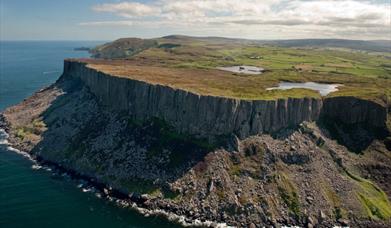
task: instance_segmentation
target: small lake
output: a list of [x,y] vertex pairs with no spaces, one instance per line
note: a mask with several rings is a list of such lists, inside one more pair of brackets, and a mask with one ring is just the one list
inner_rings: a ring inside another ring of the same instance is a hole
[[217,67],[217,69],[221,70],[228,71],[236,73],[251,74],[262,74],[264,70],[264,69],[259,67],[251,66],[241,65],[243,66],[237,66],[221,67]]
[[278,87],[267,88],[266,90],[270,90],[279,89],[284,90],[296,88],[301,88],[314,90],[318,91],[321,95],[322,96],[326,96],[330,93],[337,91],[338,91],[338,87],[342,85],[340,84],[330,84],[320,83],[310,82],[300,83],[284,82],[280,82]]

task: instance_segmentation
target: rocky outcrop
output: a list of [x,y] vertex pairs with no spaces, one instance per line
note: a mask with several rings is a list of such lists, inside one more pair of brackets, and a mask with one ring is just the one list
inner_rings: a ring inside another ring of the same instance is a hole
[[356,97],[332,97],[324,100],[321,115],[321,119],[324,127],[328,129],[329,133],[329,136],[336,140],[341,144],[347,147],[351,151],[358,153],[360,153],[366,149],[372,143],[374,139],[385,139],[390,134],[387,125],[387,107],[372,101],[360,99]]
[[[301,123],[299,129],[284,129],[275,137],[264,134],[239,139],[232,136],[235,154],[220,147],[216,148],[205,141],[179,134],[161,121],[132,121],[124,112],[141,119],[153,117],[163,118],[182,131],[191,131],[195,134],[212,135],[223,129],[225,134],[238,132],[244,135],[258,132],[272,132],[284,127],[297,124],[303,119],[338,118],[347,123],[369,123],[374,118],[381,118],[380,113],[373,117],[356,117],[357,113],[352,114],[354,120],[342,116],[350,114],[345,106],[349,99],[333,104],[325,104],[337,97],[325,101],[307,98],[270,101],[249,101],[203,96],[163,86],[111,76],[87,67],[82,63],[66,62],[64,74],[58,82],[0,114],[0,126],[4,127],[9,135],[8,141],[13,146],[28,152],[45,162],[52,164],[76,177],[85,179],[102,190],[98,197],[106,197],[111,200],[117,195],[124,199],[122,206],[131,205],[140,206],[149,210],[161,210],[185,217],[185,221],[215,221],[238,227],[275,226],[329,227],[335,225],[359,227],[390,227],[391,207],[389,203],[389,191],[384,192],[380,189],[389,189],[390,158],[386,147],[377,141],[369,146],[365,156],[350,153],[347,148],[330,139],[328,131],[318,127],[316,123]],[[324,105],[333,105],[348,112],[337,112]],[[350,110],[362,112],[371,107]],[[357,105],[372,105],[360,101]],[[380,107],[377,112],[384,112]]]
[[349,96],[345,97],[334,97],[325,99],[323,105],[322,113],[324,117],[328,118],[337,119],[342,122],[346,124],[354,124],[361,123],[371,127],[378,128],[384,128],[386,124],[387,114],[387,108],[377,103],[370,101],[361,99],[354,97]]
[[114,110],[127,112],[138,119],[145,119],[156,117],[163,119],[180,131],[195,135],[209,136],[214,135],[222,135],[234,133],[241,137],[256,134],[274,132],[287,127],[296,125],[304,121],[316,120],[321,112],[322,101],[314,98],[304,98],[300,99],[292,98],[273,100],[243,100],[228,98],[198,95],[187,91],[175,89],[167,86],[155,85],[140,81],[112,76],[88,67],[83,63],[66,61],[63,78],[80,78],[90,89],[92,93],[96,95],[101,105]]
[[64,66],[64,72],[62,79],[80,78],[98,99],[100,104],[109,109],[127,113],[138,119],[148,119],[152,117],[160,118],[171,124],[180,132],[194,135],[207,136],[225,135],[234,133],[241,138],[256,134],[276,132],[287,127],[296,126],[304,121],[316,121],[321,116],[336,118],[347,123],[355,123],[364,121],[377,127],[383,126],[386,121],[386,108],[373,102],[347,97],[328,98],[324,101],[316,98],[291,98],[272,100],[244,100],[229,98],[199,95],[194,93],[161,85],[152,84],[127,78],[115,77],[88,67],[85,63],[70,60],[66,60]]

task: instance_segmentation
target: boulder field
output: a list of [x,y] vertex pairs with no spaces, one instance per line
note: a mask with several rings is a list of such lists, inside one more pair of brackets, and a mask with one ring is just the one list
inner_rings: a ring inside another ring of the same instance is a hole
[[184,217],[187,222],[198,225],[203,221],[214,221],[208,225],[216,228],[219,223],[240,227],[288,226],[315,227],[350,226],[355,227],[390,227],[391,209],[391,157],[389,149],[389,133],[387,129],[387,107],[372,101],[351,97],[301,98],[290,98],[274,100],[243,100],[232,98],[206,96],[166,86],[113,76],[96,70],[81,62],[66,60],[63,74],[57,82],[1,113],[0,127],[5,129],[9,135],[8,141],[14,147],[25,151],[43,162],[48,162],[106,187],[104,192],[119,191],[124,197],[129,196],[129,205],[134,204],[152,211],[164,210]]

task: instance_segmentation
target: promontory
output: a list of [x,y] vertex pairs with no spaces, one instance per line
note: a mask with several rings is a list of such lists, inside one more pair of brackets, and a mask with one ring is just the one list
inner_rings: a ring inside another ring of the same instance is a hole
[[114,192],[140,207],[153,211],[161,210],[183,217],[187,223],[215,226],[222,223],[239,227],[289,226],[324,227],[341,226],[364,227],[389,227],[391,215],[391,139],[390,135],[391,55],[387,52],[330,47],[319,42],[316,46],[282,45],[278,42],[272,42],[212,37],[206,38],[173,35],[154,39],[123,38],[91,49],[92,59],[65,59],[63,75],[52,85],[37,92],[29,98],[1,113],[1,126],[6,129],[12,146],[29,153],[42,162],[51,164],[104,187],[107,197]]

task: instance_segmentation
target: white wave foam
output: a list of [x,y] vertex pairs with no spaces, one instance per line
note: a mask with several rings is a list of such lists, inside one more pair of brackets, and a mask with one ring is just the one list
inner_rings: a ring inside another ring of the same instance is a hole
[[82,191],[85,192],[90,192],[91,190],[91,188],[82,188]]
[[95,196],[98,198],[102,198],[102,194],[98,192],[94,194],[96,195]]
[[[160,209],[150,210],[145,208],[139,207],[138,207],[136,203],[129,203],[129,202],[125,200],[117,199],[115,201],[117,205],[126,208],[124,207],[129,207],[146,217],[150,217],[151,215],[162,216],[168,219],[169,221],[177,223],[185,227],[205,227],[226,228],[232,228],[234,227],[228,225],[225,223],[218,223],[211,221],[204,221],[204,222],[198,219],[196,219],[190,222],[187,222],[186,217],[181,215],[178,215],[174,213],[165,211]],[[109,198],[111,197],[106,197]]]
[[[173,213],[158,209],[154,210],[149,210],[144,208],[138,207],[135,203],[131,204],[125,200],[116,199],[110,196],[106,196],[106,200],[111,201],[115,201],[119,206],[124,207],[130,207],[146,217],[152,215],[160,215],[166,217],[170,221],[178,223],[185,227],[194,226],[203,226],[221,228],[229,228],[231,227],[224,223],[216,223],[209,221],[203,222],[197,219],[190,223],[186,222],[186,218],[184,216],[180,216]],[[43,166],[39,165],[37,161],[32,158],[27,152],[21,151],[17,149],[7,145],[7,150],[9,150],[19,154],[27,158],[33,162],[32,169],[38,170],[42,168],[47,171],[53,170],[47,166]],[[82,192],[92,192],[97,198],[101,198],[102,194],[93,187],[85,187],[84,181],[80,181],[83,183],[78,184],[76,187],[81,188]],[[5,130],[0,128],[0,144],[9,145],[8,139],[8,135]],[[62,176],[68,176],[68,173],[63,173]]]
[[36,160],[34,160],[31,156],[31,155],[24,151],[22,151],[11,146],[8,140],[9,135],[8,134],[5,130],[0,128],[0,145],[6,145],[6,149],[10,151],[14,152],[23,156],[30,160],[36,164],[37,164]]
[[9,145],[9,144],[8,140],[7,140],[9,136],[4,129],[0,128],[0,145]]
[[10,146],[7,146],[7,150],[14,152],[23,156],[30,159],[30,160],[34,161],[34,160],[28,153],[15,148]]
[[7,139],[0,139],[0,145],[8,145],[9,143]]
[[33,164],[31,168],[35,170],[38,170],[43,168],[43,167],[37,164]]

